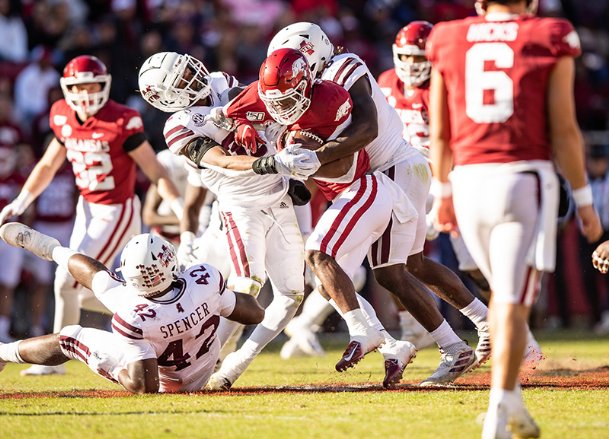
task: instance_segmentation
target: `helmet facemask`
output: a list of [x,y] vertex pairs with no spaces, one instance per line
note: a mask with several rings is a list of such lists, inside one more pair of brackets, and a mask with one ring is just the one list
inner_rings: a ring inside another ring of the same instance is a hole
[[[107,74],[103,75],[95,75],[90,72],[84,72],[70,77],[64,77],[60,78],[60,83],[64,97],[68,105],[82,117],[86,118],[95,115],[107,102],[109,98],[111,79],[111,75]],[[99,83],[101,86],[101,90],[97,92],[90,92],[83,90],[73,91],[74,86],[92,83]]]
[[259,95],[271,117],[276,121],[284,125],[290,125],[296,123],[307,110],[310,105],[310,98],[307,97],[308,82],[304,79],[294,88],[290,89],[283,93],[279,89],[267,90],[266,95],[261,89],[259,84]]
[[[416,46],[408,46],[398,47],[395,43],[393,46],[393,57],[396,73],[399,79],[408,87],[417,87],[429,80],[431,73],[431,62],[425,58],[425,51]],[[413,57],[420,57],[421,61],[412,61],[412,62],[401,59],[402,56]]]
[[154,55],[143,63],[139,76],[139,89],[144,99],[156,108],[166,112],[174,112],[183,110],[194,105],[199,101],[209,96],[211,92],[211,85],[209,81],[209,72],[203,63],[190,55],[182,55],[171,52],[167,52]]

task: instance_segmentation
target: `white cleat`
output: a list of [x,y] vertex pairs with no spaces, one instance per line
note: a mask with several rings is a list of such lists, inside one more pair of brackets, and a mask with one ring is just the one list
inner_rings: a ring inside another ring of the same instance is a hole
[[306,356],[304,352],[300,348],[297,342],[292,338],[285,342],[280,351],[280,358],[285,360],[293,358],[302,357]]
[[239,350],[238,350],[227,355],[218,371],[211,376],[205,388],[206,390],[219,391],[225,391],[230,389],[234,383],[245,371],[253,359],[251,358],[243,359]]
[[325,352],[321,345],[317,336],[314,332],[307,328],[301,328],[292,338],[298,346],[303,353],[308,356],[324,356]]
[[14,222],[3,225],[0,229],[0,238],[8,244],[14,247],[23,248],[44,259],[49,261],[53,260],[52,255],[53,249],[61,245],[58,240],[49,236],[43,234],[21,223]]
[[420,385],[424,387],[449,384],[454,381],[469,369],[469,368],[476,360],[473,349],[463,341],[447,346],[445,350],[439,349],[442,355],[440,364],[434,373],[429,377],[423,381]]
[[64,365],[54,366],[37,365],[33,365],[26,369],[21,371],[20,374],[23,376],[32,376],[55,375],[63,375],[66,373]]
[[383,382],[383,387],[388,388],[394,387],[401,381],[404,370],[413,360],[416,356],[417,349],[416,349],[415,345],[407,341],[396,340],[396,342],[386,343],[381,347],[379,349],[384,358],[385,376]]
[[482,439],[517,439],[540,438],[540,429],[523,404],[518,407],[509,407],[504,403],[499,403],[497,407],[492,410],[491,406],[485,416],[484,421],[482,435]]
[[479,339],[474,353],[476,361],[468,368],[466,372],[472,371],[476,369],[488,361],[490,357],[491,353],[490,332],[488,324],[482,328],[477,331]]

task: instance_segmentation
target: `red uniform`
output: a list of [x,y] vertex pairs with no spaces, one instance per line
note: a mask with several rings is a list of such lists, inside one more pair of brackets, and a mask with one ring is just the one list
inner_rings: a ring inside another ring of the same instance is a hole
[[394,69],[390,69],[382,73],[378,79],[378,83],[388,102],[397,112],[404,125],[403,136],[411,145],[418,149],[428,157],[429,141],[429,81],[425,82],[422,86],[414,88],[405,89],[403,82],[399,79]]
[[[310,106],[297,122],[288,126],[288,130],[294,131],[301,130],[310,131],[323,139],[335,138],[349,123],[352,107],[352,103],[349,93],[343,88],[331,81],[316,81],[313,87]],[[236,99],[232,101],[227,110],[227,116],[236,119],[246,119],[254,123],[271,123],[273,120],[266,110],[264,104],[258,96],[258,80],[248,86]],[[348,181],[343,180],[335,181],[315,179],[320,189],[328,200],[332,200],[355,181],[367,173],[371,167],[367,153],[362,149],[357,154],[357,160],[354,171],[348,177]]]
[[80,123],[74,112],[63,99],[56,102],[50,110],[50,125],[56,137],[67,148],[67,158],[71,162],[77,185],[83,197],[89,202],[99,204],[116,204],[123,203],[134,196],[136,167],[128,152],[138,147],[146,139],[143,129],[142,119],[137,111],[110,100],[93,116],[88,118],[85,123]]
[[475,17],[437,24],[430,35],[427,46],[427,55],[433,64],[433,68],[441,72],[448,91],[448,104],[450,108],[451,145],[456,165],[483,163],[501,163],[525,160],[549,160],[551,156],[547,125],[546,91],[549,74],[559,58],[565,56],[576,56],[580,54],[579,40],[571,24],[567,20],[523,15],[490,21],[484,17]]

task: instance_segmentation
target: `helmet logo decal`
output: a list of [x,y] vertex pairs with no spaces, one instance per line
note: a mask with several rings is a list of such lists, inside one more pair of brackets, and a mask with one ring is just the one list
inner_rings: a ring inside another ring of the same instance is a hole
[[161,264],[165,267],[167,267],[170,263],[174,256],[174,254],[168,246],[164,245],[161,247],[162,251],[157,254],[157,257]]
[[156,101],[156,100],[160,99],[160,96],[154,88],[150,85],[146,85],[144,89],[140,91],[145,100],[152,102]]
[[293,62],[292,67],[292,73],[293,77],[295,77],[306,68],[307,68],[306,63],[306,61],[301,57],[299,57]]
[[311,55],[314,53],[314,47],[313,43],[309,41],[303,40],[302,42],[301,40],[299,51],[304,54]]

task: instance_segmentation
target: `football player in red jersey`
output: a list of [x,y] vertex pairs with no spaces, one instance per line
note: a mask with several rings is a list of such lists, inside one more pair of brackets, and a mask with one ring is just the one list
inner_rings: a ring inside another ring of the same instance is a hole
[[427,54],[433,65],[430,89],[431,155],[438,196],[437,223],[445,231],[459,230],[478,267],[489,281],[492,292],[490,311],[493,368],[489,405],[482,433],[483,438],[537,437],[541,431],[524,406],[518,379],[519,371],[526,343],[526,323],[530,308],[537,295],[541,271],[553,271],[555,261],[555,237],[559,186],[552,162],[553,157],[572,187],[583,234],[591,241],[598,239],[602,231],[598,216],[592,205],[592,194],[585,175],[582,137],[576,121],[573,94],[574,58],[580,54],[579,39],[571,24],[563,19],[537,17],[530,13],[535,2],[528,0],[491,0],[476,3],[482,16],[436,24],[428,41]]
[[[105,264],[110,264],[130,237],[140,232],[140,203],[134,193],[136,164],[156,186],[160,194],[172,203],[175,210],[181,215],[181,201],[178,191],[169,179],[165,169],[157,160],[152,148],[146,139],[141,118],[138,112],[109,99],[111,77],[103,63],[94,56],[82,55],[67,63],[60,81],[65,98],[54,103],[50,111],[50,124],[55,136],[23,186],[19,196],[0,212],[0,223],[13,216],[19,216],[47,186],[67,158],[71,163],[80,194],[73,232],[70,241],[70,248],[90,254]],[[80,307],[108,312],[91,293],[82,289],[66,270],[58,268],[55,279],[55,333],[67,325],[79,323]],[[37,374],[62,372],[62,369],[35,368],[27,371]]]
[[[412,344],[394,340],[383,328],[370,304],[356,294],[350,278],[359,267],[373,243],[379,238],[392,219],[405,236],[412,236],[416,221],[416,212],[397,185],[382,173],[369,174],[370,165],[367,152],[361,151],[322,167],[313,175],[318,187],[332,204],[324,213],[307,241],[308,262],[328,293],[335,301],[336,307],[348,324],[351,341],[343,357],[336,365],[337,370],[342,371],[358,362],[365,354],[378,347],[385,359],[386,373],[384,385],[389,386],[398,382],[405,367],[416,352]],[[271,53],[261,67],[259,81],[250,85],[226,107],[226,115],[241,124],[277,122],[287,127],[287,131],[305,131],[324,139],[332,138],[340,134],[351,121],[352,102],[347,91],[333,82],[323,80],[314,82],[305,57],[298,50],[282,48]],[[259,171],[266,172],[265,167],[260,165]]]

